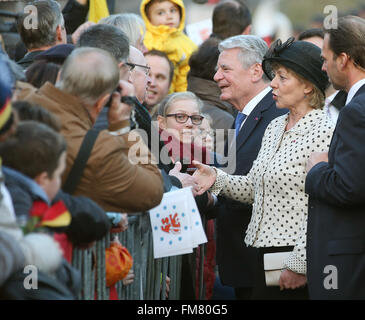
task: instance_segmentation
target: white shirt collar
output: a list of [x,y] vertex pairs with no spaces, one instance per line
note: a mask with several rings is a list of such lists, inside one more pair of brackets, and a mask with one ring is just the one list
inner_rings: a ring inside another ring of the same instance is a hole
[[365,78],[364,78],[355,83],[351,88],[348,93],[348,95],[346,101],[346,105],[352,100],[356,93],[360,88],[361,87],[365,84]]
[[250,114],[258,104],[266,95],[267,93],[271,91],[271,87],[269,86],[264,89],[258,94],[248,102],[241,112],[242,113],[246,115],[246,117],[244,121],[242,123],[240,127],[240,130]]
[[325,99],[325,104],[323,105],[328,106],[329,106],[339,91],[337,89],[336,91]]
[[271,88],[272,87],[268,86],[248,102],[241,112],[242,113],[246,115],[248,117],[250,114],[261,100],[265,97],[267,93],[271,91]]

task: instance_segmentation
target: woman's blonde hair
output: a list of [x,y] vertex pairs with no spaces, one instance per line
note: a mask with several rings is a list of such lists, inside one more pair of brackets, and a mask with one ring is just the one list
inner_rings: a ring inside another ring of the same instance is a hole
[[187,92],[178,92],[170,94],[163,99],[158,106],[157,116],[158,115],[159,116],[166,117],[168,109],[172,104],[174,102],[180,100],[192,100],[196,102],[200,114],[203,104],[203,102],[193,93],[189,91],[185,91]]
[[307,84],[309,84],[312,88],[313,89],[307,96],[309,103],[310,106],[315,109],[323,109],[325,100],[325,98],[322,92],[318,88],[318,87],[294,71],[280,64],[280,63],[275,62],[271,64],[273,71],[274,71],[281,67],[283,68],[296,78],[301,82]]

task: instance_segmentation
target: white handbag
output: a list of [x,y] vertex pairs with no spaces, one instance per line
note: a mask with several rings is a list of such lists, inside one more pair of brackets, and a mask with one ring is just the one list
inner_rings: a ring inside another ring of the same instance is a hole
[[270,253],[264,254],[264,266],[265,276],[266,286],[279,286],[279,281],[282,269],[284,269],[284,262],[290,254],[293,251],[288,251],[290,252],[282,252]]

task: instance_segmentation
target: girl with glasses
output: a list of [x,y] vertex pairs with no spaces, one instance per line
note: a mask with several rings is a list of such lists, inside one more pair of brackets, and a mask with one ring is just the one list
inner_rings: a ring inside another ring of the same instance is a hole
[[160,130],[172,135],[182,143],[193,143],[194,132],[198,130],[204,117],[201,114],[202,101],[190,92],[180,92],[168,95],[159,105],[157,119]]
[[[181,172],[193,173],[189,170],[195,168],[191,165],[193,160],[202,159],[203,163],[210,164],[210,160],[215,159],[205,146],[200,143],[193,143],[199,134],[202,123],[205,118],[201,113],[202,102],[193,92],[179,92],[168,95],[158,106],[157,117],[160,134],[161,147],[166,150],[169,157],[169,163],[161,163],[165,160],[162,156],[164,152],[160,150],[160,167],[164,169],[167,173],[174,167],[174,163],[178,160],[183,164]],[[195,269],[191,269],[192,265],[200,266],[199,249],[196,249],[192,255],[183,255],[183,278],[182,283],[192,283],[197,281],[195,285],[196,291],[187,284],[181,293],[183,298],[195,299],[198,295],[199,281],[199,276]],[[215,265],[214,257],[215,255],[214,224],[213,220],[208,220],[205,228],[208,241],[204,263],[204,284],[207,289],[205,294],[212,291],[215,279],[214,269]],[[195,198],[200,214],[204,217],[209,208],[213,203],[213,199],[208,191]]]

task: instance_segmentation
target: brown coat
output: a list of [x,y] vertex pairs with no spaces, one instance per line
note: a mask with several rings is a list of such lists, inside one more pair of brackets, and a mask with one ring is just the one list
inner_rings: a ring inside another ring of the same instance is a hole
[[[87,196],[99,204],[105,211],[124,212],[134,212],[148,210],[158,205],[162,199],[163,191],[162,177],[156,165],[151,164],[152,157],[146,145],[139,141],[137,155],[141,161],[137,164],[137,158],[128,154],[131,147],[136,142],[128,142],[128,134],[120,136],[113,136],[106,129],[99,134],[92,151],[75,194]],[[68,94],[56,88],[51,83],[47,83],[38,90],[25,86],[18,94],[17,99],[29,101],[40,105],[55,114],[62,122],[61,132],[68,142],[67,155],[67,167],[63,176],[64,183],[72,167],[86,132],[91,128],[93,124],[88,111],[77,97]],[[128,120],[120,125],[128,126]]]

